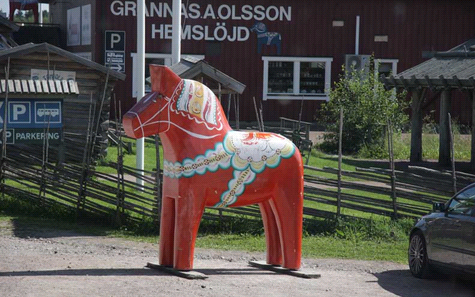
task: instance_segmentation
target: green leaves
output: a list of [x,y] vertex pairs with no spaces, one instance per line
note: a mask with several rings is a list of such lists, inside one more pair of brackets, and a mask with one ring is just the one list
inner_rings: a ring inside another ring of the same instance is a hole
[[[336,149],[338,140],[339,112],[342,107],[344,112],[343,129],[343,152],[353,154],[357,153],[364,147],[380,147],[384,146],[385,140],[385,132],[389,122],[393,126],[393,130],[397,131],[401,129],[404,123],[408,122],[408,116],[404,111],[408,106],[409,102],[405,101],[405,93],[401,93],[397,94],[394,90],[386,90],[384,86],[378,79],[371,67],[369,69],[359,71],[353,70],[351,75],[341,75],[339,80],[330,92],[330,101],[322,106],[322,118],[327,125],[327,131],[329,132],[325,138],[326,144],[323,145],[323,149],[327,148],[332,151]],[[344,67],[342,72],[345,73]]]

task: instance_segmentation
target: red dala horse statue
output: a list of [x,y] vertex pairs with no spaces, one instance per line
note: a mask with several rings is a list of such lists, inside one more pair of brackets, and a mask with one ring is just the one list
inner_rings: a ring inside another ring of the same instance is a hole
[[124,115],[123,122],[124,130],[129,137],[138,138],[159,134],[164,149],[164,170],[159,251],[159,264],[179,270],[192,270],[195,242],[201,218],[205,207],[235,207],[253,204],[259,204],[265,231],[267,251],[266,262],[270,264],[297,271],[301,264],[302,219],[303,209],[303,167],[301,155],[293,143],[285,137],[270,133],[233,131],[227,122],[221,105],[213,92],[206,86],[196,81],[182,79],[165,66],[150,65],[152,92],[139,101]]

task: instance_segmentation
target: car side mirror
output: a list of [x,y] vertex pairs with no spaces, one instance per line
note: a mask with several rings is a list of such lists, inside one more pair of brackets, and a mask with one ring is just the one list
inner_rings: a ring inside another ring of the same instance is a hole
[[445,203],[438,202],[434,202],[436,203],[433,203],[433,211],[436,212],[444,212],[446,210]]

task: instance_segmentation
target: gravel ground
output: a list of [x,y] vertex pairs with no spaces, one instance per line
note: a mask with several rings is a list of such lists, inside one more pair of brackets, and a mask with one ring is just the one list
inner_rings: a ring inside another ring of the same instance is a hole
[[223,251],[196,249],[194,269],[209,276],[204,280],[188,280],[144,267],[147,262],[157,263],[158,245],[100,236],[86,236],[70,231],[60,231],[29,226],[15,226],[9,222],[0,222],[0,296],[200,296],[450,296],[475,296],[475,292],[469,283],[453,279],[441,278],[434,280],[421,280],[413,278],[405,265],[390,262],[343,260],[339,259],[303,259],[303,271],[322,274],[320,279],[305,279],[258,269],[248,265],[248,261],[266,259],[263,253],[249,253],[234,251]]

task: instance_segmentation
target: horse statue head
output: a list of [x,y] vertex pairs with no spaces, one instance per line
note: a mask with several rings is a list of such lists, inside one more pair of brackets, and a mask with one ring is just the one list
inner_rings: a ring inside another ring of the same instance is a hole
[[258,34],[261,34],[267,32],[267,28],[265,24],[261,22],[257,22],[251,27],[250,31],[254,31]]
[[206,85],[194,80],[182,79],[166,66],[154,65],[150,65],[151,81],[151,88],[152,92],[143,97],[138,103],[124,115],[123,123],[126,134],[135,138],[139,138],[167,132],[174,129],[196,137],[206,139],[212,135],[216,137],[231,129],[225,117],[221,105],[215,95]]

